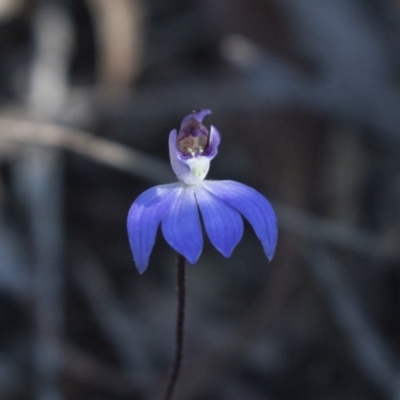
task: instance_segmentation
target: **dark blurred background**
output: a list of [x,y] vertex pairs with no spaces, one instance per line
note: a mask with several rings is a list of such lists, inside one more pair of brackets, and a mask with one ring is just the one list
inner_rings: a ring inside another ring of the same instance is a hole
[[176,302],[174,253],[159,234],[146,274],[140,276],[135,269],[126,234],[126,215],[133,200],[147,187],[175,180],[168,164],[167,134],[193,109],[210,108],[214,113],[204,121],[219,128],[223,141],[208,177],[215,179],[232,179],[251,185],[268,197],[277,211],[280,231],[277,254],[269,264],[251,227],[246,225],[244,237],[230,259],[224,259],[208,242],[197,265],[188,267],[188,298],[184,368],[175,399],[196,400],[400,400],[400,87],[400,4],[399,0],[0,0],[0,400],[122,400],[159,399],[173,358]]

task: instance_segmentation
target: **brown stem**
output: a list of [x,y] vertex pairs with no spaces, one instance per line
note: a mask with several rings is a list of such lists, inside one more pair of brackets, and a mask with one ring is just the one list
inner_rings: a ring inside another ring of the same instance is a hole
[[174,365],[172,371],[164,398],[164,400],[171,400],[176,384],[178,380],[182,361],[183,353],[184,331],[185,303],[185,258],[181,255],[177,253],[177,279],[178,301],[176,329],[176,344]]

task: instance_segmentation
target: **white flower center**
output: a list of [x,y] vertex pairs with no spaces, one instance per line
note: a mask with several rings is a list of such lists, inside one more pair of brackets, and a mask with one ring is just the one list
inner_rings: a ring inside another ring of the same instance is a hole
[[210,160],[206,157],[202,156],[199,156],[188,159],[185,163],[189,166],[190,170],[188,173],[182,174],[179,178],[180,180],[189,185],[195,185],[203,181],[207,174],[209,170],[210,166]]

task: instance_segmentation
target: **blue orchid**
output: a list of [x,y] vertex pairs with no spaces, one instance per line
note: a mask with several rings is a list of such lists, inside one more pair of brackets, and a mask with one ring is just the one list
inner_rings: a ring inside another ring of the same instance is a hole
[[257,191],[243,184],[228,180],[218,181],[204,180],[210,167],[210,162],[217,154],[220,138],[218,130],[211,125],[210,132],[202,123],[205,116],[212,113],[207,109],[203,109],[186,116],[182,121],[179,132],[175,129],[169,134],[169,149],[171,166],[180,182],[156,186],[141,194],[134,202],[129,211],[127,222],[129,241],[137,269],[141,274],[146,270],[155,241],[157,231],[160,224],[165,239],[174,250],[181,254],[192,264],[196,263],[202,251],[203,245],[203,236],[199,213],[200,211],[206,232],[211,242],[223,256],[229,257],[243,236],[243,223],[242,216],[248,220],[262,244],[267,258],[271,260],[275,251],[277,239],[277,223],[274,211],[269,202]]

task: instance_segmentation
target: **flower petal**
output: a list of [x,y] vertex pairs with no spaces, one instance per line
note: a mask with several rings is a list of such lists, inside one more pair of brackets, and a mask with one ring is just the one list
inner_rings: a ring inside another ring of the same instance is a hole
[[188,186],[181,184],[175,189],[171,206],[168,212],[162,219],[162,231],[166,240],[171,247],[186,258],[192,264],[196,263],[201,253],[203,244],[203,240],[196,199],[194,193],[195,186]]
[[162,218],[168,211],[171,206],[171,196],[174,192],[174,188],[181,185],[176,183],[174,184],[162,185],[156,186],[144,192],[135,200],[130,209],[128,214],[127,223],[128,234],[130,246],[134,257],[135,264],[140,274],[144,272],[148,266],[149,258],[155,242],[157,230]]
[[242,238],[243,232],[243,221],[238,211],[205,189],[200,186],[196,188],[195,193],[197,200],[203,219],[206,231],[210,240],[217,250],[221,252],[226,257],[230,257],[233,250]]
[[204,117],[210,114],[211,114],[211,110],[207,109],[202,109],[198,111],[194,111],[183,118],[181,124],[181,128],[184,127],[188,120],[192,119],[193,118],[199,122],[201,124],[204,118]]
[[277,238],[277,222],[274,210],[271,205],[264,196],[252,188],[241,183],[225,180],[227,181],[203,181],[203,187],[204,187],[224,202],[230,205],[239,211],[251,224],[262,244],[265,252],[270,261],[275,253]]
[[209,142],[208,146],[204,152],[203,155],[207,157],[211,160],[217,155],[218,151],[218,147],[221,141],[220,133],[219,132],[215,127],[211,125],[210,129],[210,133]]
[[178,149],[176,143],[177,134],[177,130],[175,129],[170,132],[169,139],[169,152],[171,165],[174,172],[178,178],[179,179],[183,176],[190,174],[190,168],[186,163],[182,162],[178,156]]

